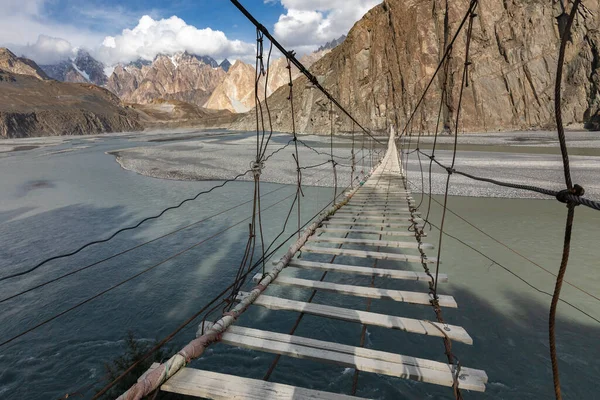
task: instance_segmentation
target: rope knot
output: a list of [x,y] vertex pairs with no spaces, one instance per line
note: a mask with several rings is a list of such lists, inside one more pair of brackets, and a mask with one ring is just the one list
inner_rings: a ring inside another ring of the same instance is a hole
[[449,175],[452,175],[455,171],[455,169],[450,167],[447,167],[446,169]]
[[585,193],[585,191],[583,187],[577,184],[575,184],[572,189],[566,189],[559,191],[556,195],[557,200],[561,202],[566,204],[570,203],[571,199],[571,196],[582,197]]
[[250,168],[252,171],[254,175],[255,179],[258,179],[262,173],[262,171],[264,167],[264,162],[262,161],[254,161],[250,163]]

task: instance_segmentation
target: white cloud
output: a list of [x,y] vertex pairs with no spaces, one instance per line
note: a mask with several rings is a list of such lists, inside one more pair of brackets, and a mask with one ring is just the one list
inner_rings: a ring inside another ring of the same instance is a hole
[[18,54],[34,60],[39,64],[52,64],[69,58],[74,55],[74,49],[70,42],[64,39],[52,37],[44,35],[39,35],[37,40],[35,43],[22,46],[17,45],[13,47],[13,51]]
[[96,52],[97,59],[109,65],[119,62],[129,62],[139,59],[152,60],[159,53],[169,54],[185,51],[200,55],[208,55],[218,59],[227,58],[246,58],[255,51],[254,45],[237,40],[229,40],[224,33],[210,28],[199,29],[187,23],[176,15],[166,19],[156,20],[146,14],[139,21],[137,26],[132,29],[124,29],[120,35],[106,37]]
[[[323,44],[347,33],[356,21],[363,17],[366,12],[381,2],[381,0],[280,0],[287,11],[285,15],[280,16],[274,30],[275,36],[283,43],[296,49],[314,49]],[[274,0],[268,0],[265,2],[271,2]]]

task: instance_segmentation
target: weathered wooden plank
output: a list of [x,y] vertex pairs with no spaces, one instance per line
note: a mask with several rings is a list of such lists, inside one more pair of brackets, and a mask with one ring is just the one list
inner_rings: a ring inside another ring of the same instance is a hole
[[411,255],[392,253],[369,251],[351,249],[310,246],[305,245],[301,249],[301,251],[313,253],[328,254],[333,255],[366,258],[370,258],[384,260],[391,260],[407,262],[421,263],[422,261],[426,263],[437,263],[437,258],[427,258],[422,260],[421,256]]
[[367,246],[375,246],[395,248],[414,248],[431,249],[435,247],[432,244],[426,243],[419,244],[418,242],[414,241],[405,242],[395,241],[375,240],[367,239],[355,239],[349,238],[329,237],[312,235],[309,239],[310,242],[319,242],[343,244],[359,244]]
[[[332,351],[398,364],[400,369],[402,365],[407,365],[414,366],[422,370],[431,370],[445,372],[449,374],[455,373],[454,367],[446,363],[381,351],[313,339],[304,337],[254,329],[232,325],[227,331],[225,335],[229,333],[263,339],[309,347],[323,350]],[[460,381],[465,384],[487,383],[488,377],[485,371],[461,366],[461,377]],[[452,380],[450,375],[449,379]]]
[[357,214],[366,215],[377,215],[375,216],[386,215],[394,216],[397,215],[410,215],[411,213],[410,211],[382,210],[374,210],[367,208],[363,210],[347,209],[344,207],[336,212],[336,215],[344,214],[344,215],[348,214],[353,215]]
[[[283,276],[279,276],[272,284],[289,286],[333,292],[345,295],[402,302],[414,304],[430,305],[433,297],[428,293],[405,291],[359,286],[339,284],[335,283],[310,280]],[[455,308],[459,307],[452,296],[444,295],[438,295],[439,304],[443,307]],[[253,279],[256,284],[262,279],[262,274],[258,273]]]
[[[358,310],[290,300],[262,294],[257,298],[253,304],[273,310],[281,310],[301,312],[319,316],[376,326],[400,330],[411,333],[440,337],[448,336],[452,340],[468,344],[472,344],[473,340],[463,328],[458,326],[442,324],[432,321],[393,316]],[[249,294],[246,292],[239,292],[236,300],[241,301]]]
[[410,215],[400,216],[388,216],[382,215],[378,216],[372,215],[343,214],[342,214],[335,213],[330,219],[335,220],[335,219],[340,220],[349,220],[376,221],[397,222],[410,221],[414,218]]
[[[325,228],[319,228],[316,232],[316,234],[320,234],[322,232],[331,233],[335,233],[366,234],[374,234],[386,236],[392,236],[415,237],[414,232],[407,231],[391,231],[375,230],[353,229],[347,229]],[[421,236],[427,236],[425,234]]]
[[[350,265],[326,263],[308,261],[296,259],[292,259],[289,264],[289,267],[344,273],[361,275],[382,277],[386,278],[407,280],[424,281],[428,282],[432,280],[425,272],[421,272],[389,269],[364,267]],[[438,282],[448,282],[448,275],[439,273]]]
[[[385,223],[367,222],[363,222],[351,220],[329,219],[331,220],[326,220],[321,223],[324,225],[351,226],[362,226],[374,228],[374,229],[379,228],[407,228],[412,225],[408,223]],[[421,228],[421,225],[417,225],[417,227]]]
[[[254,379],[190,368],[183,368],[161,386],[162,391],[215,400],[228,400],[232,399],[241,400],[312,400],[316,399],[337,400],[356,400],[361,398],[308,389]],[[229,334],[235,338],[239,335]],[[259,340],[252,338],[255,343]],[[240,337],[249,338],[244,336]]]

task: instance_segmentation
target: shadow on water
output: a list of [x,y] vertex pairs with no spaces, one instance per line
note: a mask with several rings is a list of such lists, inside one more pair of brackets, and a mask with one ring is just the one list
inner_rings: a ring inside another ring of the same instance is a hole
[[[200,308],[232,280],[241,257],[235,246],[247,238],[247,226],[242,225],[187,252],[66,315],[59,318],[0,349],[0,398],[44,399],[58,397],[103,377],[103,363],[112,361],[122,350],[122,339],[129,329],[142,338],[161,338]],[[86,299],[219,232],[232,223],[247,217],[245,208],[240,213],[211,220],[155,242],[56,283],[0,304],[0,342]],[[44,257],[77,248],[91,238],[104,237],[115,229],[112,222],[119,221],[125,227],[134,216],[122,207],[97,207],[74,205],[3,223],[0,227],[0,237],[3,243],[0,252],[0,276],[29,268]],[[20,291],[189,224],[189,215],[174,213],[168,221],[151,222],[136,231],[123,233],[117,240],[91,247],[70,258],[51,262],[23,278],[0,283],[0,299],[5,298]],[[187,342],[194,333],[182,334],[175,342],[175,347]],[[202,218],[196,214],[195,221]]]

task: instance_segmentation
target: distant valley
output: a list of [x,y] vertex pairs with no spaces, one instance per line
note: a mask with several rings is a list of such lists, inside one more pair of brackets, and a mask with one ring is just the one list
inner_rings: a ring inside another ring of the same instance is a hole
[[[0,97],[0,137],[15,137],[92,134],[153,128],[200,126],[205,127],[228,127],[242,114],[254,109],[256,72],[254,66],[238,60],[231,62],[225,59],[219,63],[211,57],[181,52],[169,55],[163,54],[156,56],[153,61],[141,60],[108,68],[81,48],[73,58],[51,64],[37,65],[34,61],[15,55],[8,49],[0,49],[1,86],[4,93]],[[268,83],[265,87],[266,76],[261,76],[258,83],[260,99],[269,96],[290,80],[285,58],[269,60]],[[302,61],[308,68],[342,41],[344,36],[303,57]],[[298,77],[299,71],[292,66],[292,78]]]

